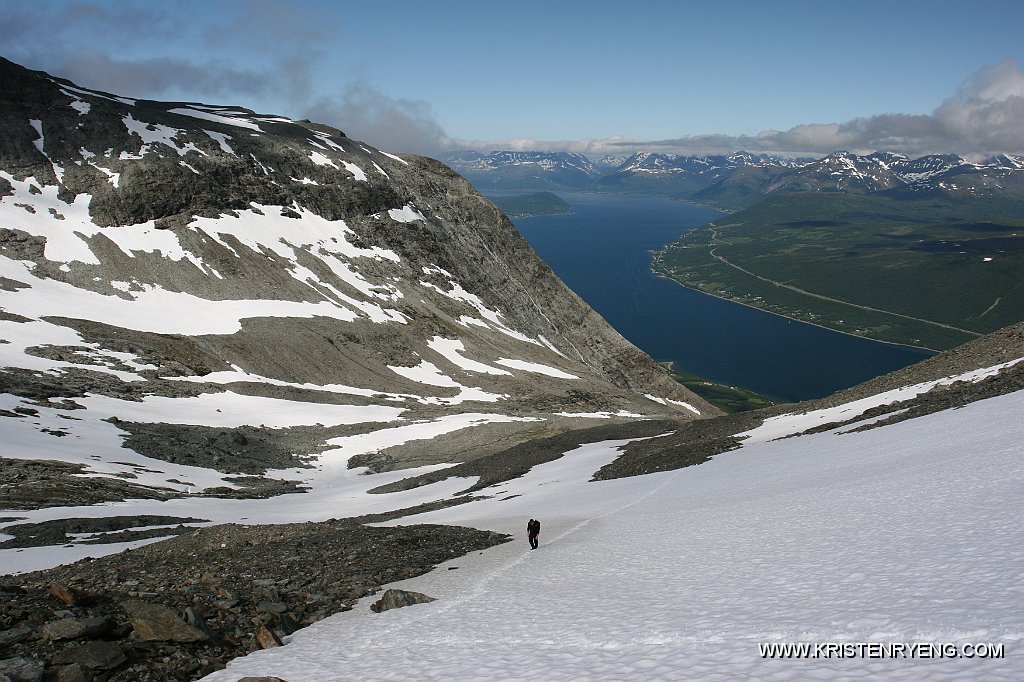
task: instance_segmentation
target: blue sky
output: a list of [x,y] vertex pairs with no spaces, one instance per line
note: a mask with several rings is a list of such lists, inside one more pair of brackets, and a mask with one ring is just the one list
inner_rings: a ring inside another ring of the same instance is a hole
[[167,3],[38,0],[31,3],[2,0],[5,20],[0,28],[0,56],[89,86],[138,97],[240,104],[255,110],[323,121],[386,149],[434,153],[452,147],[572,149],[594,153],[650,148],[684,152],[721,151],[730,147],[795,153],[828,152],[840,146],[861,150],[987,152],[1024,152],[1024,3],[1019,0],[957,1],[885,1],[697,2],[638,0],[627,7],[623,2],[557,0],[504,3],[484,1],[179,0]]

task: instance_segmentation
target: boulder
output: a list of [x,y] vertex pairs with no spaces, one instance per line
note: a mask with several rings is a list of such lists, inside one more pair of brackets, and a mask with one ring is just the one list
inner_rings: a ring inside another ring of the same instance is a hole
[[92,682],[94,678],[93,672],[81,664],[75,663],[57,667],[54,673],[54,682]]
[[278,615],[282,614],[288,611],[288,607],[285,603],[278,601],[273,601],[269,602],[260,602],[257,606],[257,612]]
[[87,630],[86,624],[81,620],[74,618],[66,618],[49,622],[40,627],[40,631],[43,637],[51,641],[56,641],[73,639],[77,639],[84,636]]
[[371,610],[377,613],[396,608],[435,601],[436,599],[421,593],[397,589],[387,589],[381,599],[370,606]]
[[72,665],[77,664],[94,671],[102,671],[111,670],[126,662],[127,658],[123,650],[117,645],[111,642],[101,641],[93,641],[85,644],[69,647],[58,653],[53,659],[53,663],[59,665]]
[[267,649],[282,646],[282,642],[278,635],[261,622],[257,622],[257,626],[255,634],[255,640],[261,649]]
[[77,604],[79,597],[77,592],[66,586],[58,583],[54,583],[50,585],[49,591],[52,595],[67,605],[71,606]]
[[125,611],[138,638],[144,641],[162,641],[189,642],[204,641],[208,639],[207,635],[201,630],[183,621],[174,610],[157,604],[139,601],[126,601],[121,606]]
[[9,646],[24,641],[30,637],[32,633],[31,628],[25,627],[18,627],[6,630],[0,630],[0,646]]
[[12,682],[39,682],[42,680],[44,671],[44,662],[24,657],[13,658],[0,660],[0,680]]

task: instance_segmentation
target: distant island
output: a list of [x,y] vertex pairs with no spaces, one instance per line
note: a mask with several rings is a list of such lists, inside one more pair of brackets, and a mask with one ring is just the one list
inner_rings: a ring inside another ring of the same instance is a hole
[[520,195],[497,197],[488,197],[495,204],[507,215],[512,218],[527,217],[546,215],[566,214],[572,212],[570,204],[551,192],[542,191],[536,193]]

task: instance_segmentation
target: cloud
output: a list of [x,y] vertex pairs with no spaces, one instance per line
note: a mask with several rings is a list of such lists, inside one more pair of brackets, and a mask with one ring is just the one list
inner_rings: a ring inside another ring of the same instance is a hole
[[[164,99],[186,99],[246,105],[246,101],[260,101],[283,109],[296,102],[309,101],[313,88],[312,71],[321,54],[316,46],[340,29],[336,21],[301,4],[274,0],[220,0],[217,11],[194,22],[190,13],[204,11],[204,6],[175,3],[169,10],[156,4],[119,4],[113,12],[108,5],[94,2],[56,3],[39,0],[6,8],[4,22],[0,23],[0,40],[5,56],[30,68],[39,69],[87,87],[139,98]],[[195,57],[160,55],[165,45],[196,44]]]
[[1024,74],[1016,62],[1008,60],[996,66],[985,69],[977,74],[936,110],[934,116],[950,134],[979,150],[1017,152],[1024,151]]
[[[60,2],[37,0],[31,3],[7,3],[0,27],[0,53],[30,68],[40,69],[89,87],[133,97],[160,99],[187,99],[246,106],[260,111],[316,120],[336,126],[352,136],[389,150],[437,155],[452,148],[572,151],[592,155],[658,151],[686,154],[728,153],[736,150],[805,156],[847,150],[856,152],[895,151],[912,155],[953,152],[972,157],[996,153],[1024,153],[1024,72],[1012,59],[979,71],[930,114],[886,113],[839,123],[804,123],[785,130],[768,130],[748,137],[710,133],[666,139],[614,138],[565,140],[510,139],[502,140],[455,140],[447,134],[427,102],[388,97],[367,84],[327,84],[323,46],[344,38],[343,15],[334,3],[317,4],[285,0],[220,0],[213,5],[197,0],[157,3]],[[163,48],[195,45],[191,55]],[[323,96],[324,88],[333,87],[338,94]]]
[[634,139],[616,138],[568,141],[512,140],[502,142],[462,141],[463,147],[482,150],[507,149],[532,149],[540,151],[572,151],[588,154],[626,154],[642,151],[657,151],[682,154],[723,154],[739,150],[785,155],[823,155],[839,150],[858,152],[889,151],[915,155],[934,153],[956,153],[967,156],[983,156],[998,153],[1024,153],[1024,74],[1016,61],[1008,60],[977,72],[930,115],[885,114],[838,123],[797,125],[785,131],[768,130],[753,136],[733,136],[718,134],[695,135],[669,139]]
[[[99,2],[56,3],[41,0],[7,8],[0,30],[0,46],[7,57],[30,68],[40,69],[87,87],[137,98],[198,100],[210,103],[235,104],[333,125],[353,137],[392,151],[439,155],[451,142],[427,102],[389,98],[365,84],[349,85],[340,95],[324,97],[314,74],[325,58],[321,46],[345,34],[341,20],[322,6],[279,0],[219,0],[215,12],[205,13],[201,20],[192,21],[189,13],[205,10],[204,4],[176,4],[169,9],[153,3],[118,5],[116,11]],[[197,44],[196,57],[158,56],[163,45]]]
[[349,136],[385,150],[435,156],[452,147],[452,142],[436,119],[429,104],[422,101],[390,98],[365,84],[358,84],[349,88],[341,96],[321,98],[309,107],[307,117],[312,120],[333,125],[341,129]]

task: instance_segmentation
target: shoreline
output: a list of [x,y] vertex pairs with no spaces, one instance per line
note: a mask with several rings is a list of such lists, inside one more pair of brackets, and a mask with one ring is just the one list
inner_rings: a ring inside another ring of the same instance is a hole
[[934,354],[938,354],[944,351],[923,346],[884,340],[840,330],[818,323],[807,321],[792,317],[723,296],[707,292],[684,284],[675,279],[656,270],[652,267],[650,271],[656,277],[673,282],[682,287],[708,296],[780,317],[787,320],[820,328],[829,331],[859,339],[870,341],[896,347],[922,351]]

